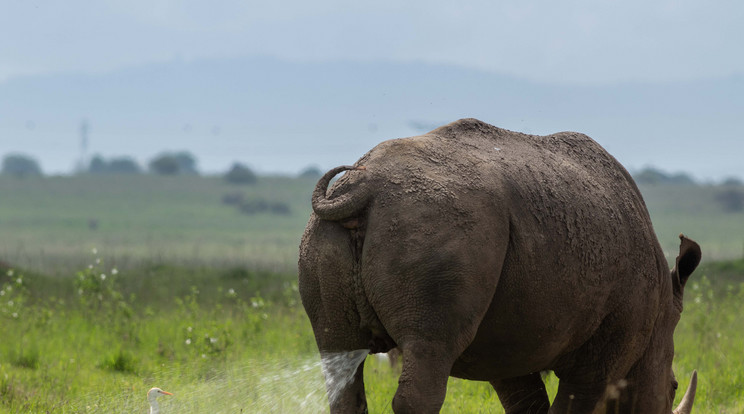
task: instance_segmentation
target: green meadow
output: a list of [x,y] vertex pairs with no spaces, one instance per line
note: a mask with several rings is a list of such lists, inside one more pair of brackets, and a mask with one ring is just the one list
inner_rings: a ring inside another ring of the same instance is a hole
[[[310,212],[309,198],[316,179],[261,176],[255,185],[231,186],[218,177],[180,176],[88,176],[16,179],[0,176],[0,413],[147,413],[146,391],[155,385],[174,394],[160,399],[162,413],[245,413],[328,412],[324,384],[312,332],[299,300],[296,279],[297,245]],[[693,370],[698,369],[699,385],[695,413],[744,413],[744,213],[724,211],[715,201],[719,186],[658,185],[641,187],[663,246],[671,261],[676,253],[680,231],[701,243],[705,260],[687,285],[684,314],[675,334],[675,371],[683,391]],[[488,384],[450,379],[444,413],[502,413],[497,397]],[[364,367],[370,413],[389,412],[397,381],[396,372],[385,360],[369,356]],[[556,392],[558,380],[547,374],[548,393]]]

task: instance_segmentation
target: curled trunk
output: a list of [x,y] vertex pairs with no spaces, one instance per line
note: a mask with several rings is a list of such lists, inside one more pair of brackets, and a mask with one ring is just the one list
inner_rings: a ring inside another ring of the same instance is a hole
[[312,196],[312,206],[315,213],[322,219],[333,221],[338,221],[352,217],[360,212],[366,205],[371,194],[369,186],[363,184],[350,188],[350,190],[331,199],[328,199],[326,194],[329,183],[336,175],[344,171],[351,170],[356,170],[363,171],[366,167],[343,166],[339,166],[327,172],[318,182]]
[[679,405],[673,412],[673,414],[689,414],[692,412],[692,408],[696,392],[697,384],[697,372],[694,370],[691,379],[687,389]]

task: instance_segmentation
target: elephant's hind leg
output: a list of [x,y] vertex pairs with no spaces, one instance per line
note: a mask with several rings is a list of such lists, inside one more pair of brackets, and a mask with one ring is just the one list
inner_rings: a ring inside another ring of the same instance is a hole
[[403,355],[403,365],[397,391],[393,400],[393,410],[396,414],[419,413],[438,413],[445,399],[447,383],[451,368],[456,357],[446,352],[446,347],[441,343],[435,343],[424,341],[407,341],[399,344]]
[[491,384],[497,393],[500,400],[507,414],[547,414],[549,409],[550,404],[544,383],[539,373],[533,373],[522,377],[491,381]]

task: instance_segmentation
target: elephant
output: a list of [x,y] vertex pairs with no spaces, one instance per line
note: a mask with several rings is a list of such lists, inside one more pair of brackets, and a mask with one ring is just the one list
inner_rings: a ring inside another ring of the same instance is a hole
[[[702,258],[699,244],[681,234],[679,254],[671,271],[655,234],[644,200],[630,175],[619,162],[588,136],[573,131],[539,136],[505,130],[475,119],[462,119],[419,136],[382,141],[353,165],[331,169],[319,180],[312,196],[312,212],[301,241],[298,266],[299,291],[322,357],[359,351],[381,353],[397,347],[402,352],[402,370],[392,404],[394,413],[436,413],[442,408],[449,376],[490,382],[507,413],[671,413],[677,383],[672,368],[674,330],[681,316],[684,286]],[[362,362],[358,367],[329,400],[331,413],[367,413]],[[552,370],[559,380],[557,393],[551,405],[540,374]],[[691,413],[697,378],[694,372],[687,392],[675,413]],[[328,391],[337,384],[334,371],[325,371]],[[345,173],[328,189],[334,176]]]

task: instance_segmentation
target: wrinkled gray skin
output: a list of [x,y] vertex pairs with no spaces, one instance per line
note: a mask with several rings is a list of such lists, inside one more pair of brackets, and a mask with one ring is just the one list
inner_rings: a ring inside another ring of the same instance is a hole
[[[675,268],[670,272],[639,191],[625,169],[592,139],[579,133],[566,132],[547,136],[533,136],[504,130],[473,119],[461,120],[416,137],[384,141],[364,156],[326,193],[331,177],[352,167],[340,167],[323,176],[313,196],[313,212],[300,245],[299,288],[321,353],[369,348],[375,354],[397,346],[403,353],[403,367],[393,405],[394,413],[436,413],[442,408],[448,376],[491,382],[508,413],[604,413],[671,413],[676,384],[672,370],[673,332],[681,314],[684,284],[701,259],[699,245],[683,236]],[[366,413],[362,364],[354,380],[331,405],[331,413]],[[561,382],[551,407],[539,372],[552,369]]]

